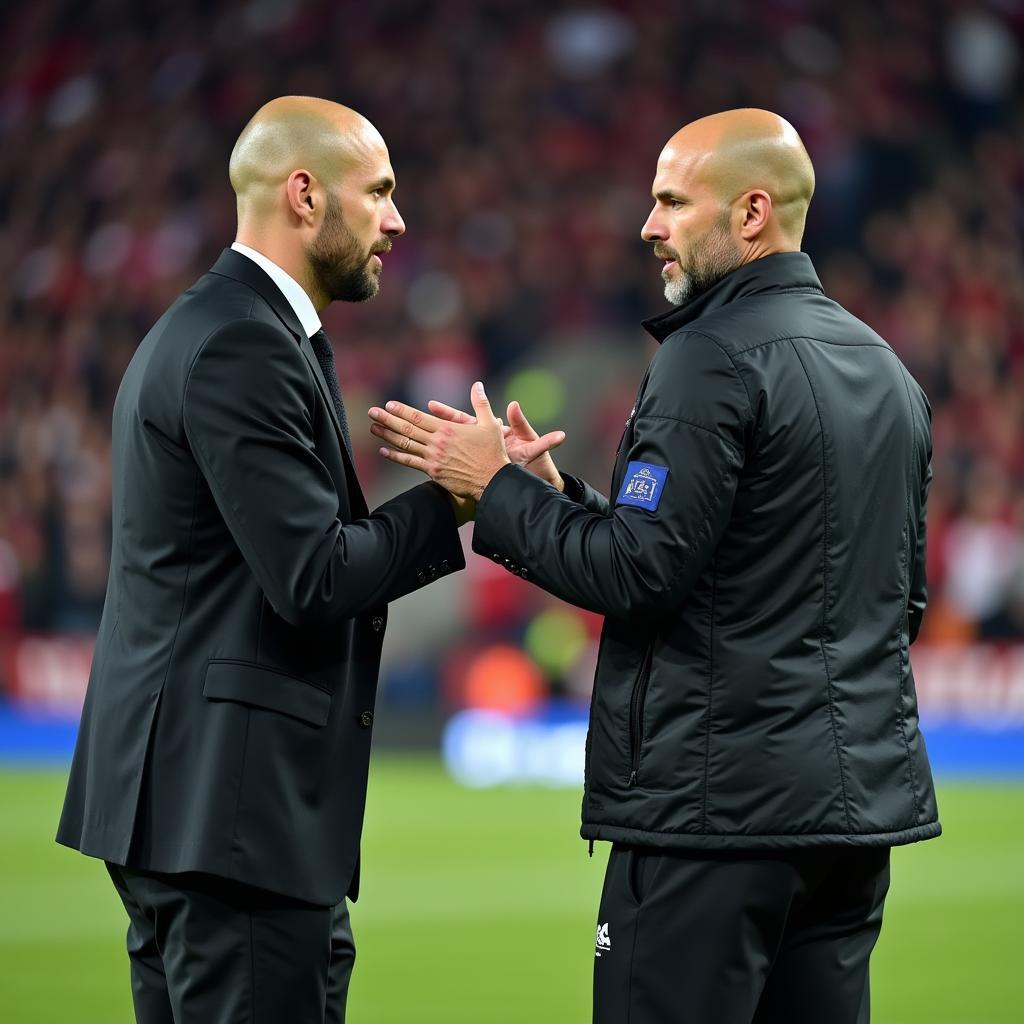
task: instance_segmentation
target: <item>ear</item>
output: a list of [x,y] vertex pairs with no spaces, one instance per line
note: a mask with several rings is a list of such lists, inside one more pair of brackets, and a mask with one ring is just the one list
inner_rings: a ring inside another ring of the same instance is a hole
[[303,169],[299,169],[291,172],[286,182],[286,195],[289,208],[293,214],[310,227],[314,224],[316,209],[319,203],[318,185],[311,173]]
[[764,190],[752,190],[745,195],[740,202],[741,215],[740,224],[740,236],[745,241],[750,241],[758,237],[765,229],[771,217],[773,206],[772,197]]

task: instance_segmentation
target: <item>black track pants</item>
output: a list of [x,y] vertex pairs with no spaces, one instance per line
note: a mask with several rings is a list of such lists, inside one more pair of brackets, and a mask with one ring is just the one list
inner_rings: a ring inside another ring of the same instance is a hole
[[754,853],[673,853],[615,845],[610,854],[598,921],[595,957],[594,1024],[868,1024],[870,1012],[868,960],[879,934],[889,878],[889,848],[830,848]]
[[137,871],[110,864],[106,865],[130,918],[127,941],[136,1021],[145,1024],[344,1024],[347,991],[355,953],[345,901],[334,907],[315,906],[216,877],[196,873],[172,875]]

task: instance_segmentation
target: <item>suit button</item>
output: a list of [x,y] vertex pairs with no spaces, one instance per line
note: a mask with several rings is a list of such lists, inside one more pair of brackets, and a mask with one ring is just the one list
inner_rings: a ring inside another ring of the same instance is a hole
[[518,574],[521,578],[525,579],[528,573],[526,568],[520,568]]
[[450,571],[450,562],[446,559],[441,562],[440,568],[442,572],[447,573]]
[[420,570],[417,574],[417,581],[421,586],[427,582],[427,577],[424,571]]
[[374,616],[371,621],[371,626],[374,632],[380,632],[384,626],[384,620],[382,616]]
[[428,567],[428,576],[431,581],[436,580],[438,576],[438,569],[432,565]]
[[372,712],[368,711],[363,711],[360,716],[360,725],[365,728],[369,728],[373,725],[374,716]]

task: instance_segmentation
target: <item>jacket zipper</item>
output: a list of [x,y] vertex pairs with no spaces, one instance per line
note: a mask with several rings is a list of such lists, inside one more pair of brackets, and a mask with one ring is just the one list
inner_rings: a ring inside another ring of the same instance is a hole
[[631,787],[636,785],[641,751],[644,708],[653,656],[654,641],[652,640],[646,648],[640,670],[632,690],[630,705],[630,742],[631,768],[628,784]]

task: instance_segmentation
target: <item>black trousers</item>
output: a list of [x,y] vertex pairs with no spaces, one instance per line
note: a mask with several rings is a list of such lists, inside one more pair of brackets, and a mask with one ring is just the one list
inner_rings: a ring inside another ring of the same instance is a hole
[[870,1014],[868,960],[879,934],[889,879],[889,848],[831,848],[749,853],[666,852],[615,845],[609,859],[599,915],[595,953],[594,1024],[867,1024]]
[[333,907],[316,906],[206,874],[160,874],[106,864],[130,919],[127,938],[136,1021],[146,1024],[342,1024],[355,952],[346,902]]

